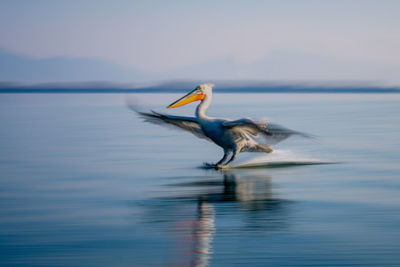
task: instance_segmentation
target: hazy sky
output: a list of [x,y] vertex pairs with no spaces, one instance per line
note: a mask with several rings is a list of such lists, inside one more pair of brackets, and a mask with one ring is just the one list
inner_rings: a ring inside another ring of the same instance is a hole
[[168,74],[172,77],[189,78],[200,75],[205,69],[204,75],[210,75],[214,78],[285,79],[374,80],[400,84],[400,1],[369,0],[355,1],[236,1],[232,0],[220,1],[151,1],[71,1],[30,1],[1,0],[0,5],[0,50],[37,58],[57,57],[98,59],[120,66],[128,70],[151,73]]

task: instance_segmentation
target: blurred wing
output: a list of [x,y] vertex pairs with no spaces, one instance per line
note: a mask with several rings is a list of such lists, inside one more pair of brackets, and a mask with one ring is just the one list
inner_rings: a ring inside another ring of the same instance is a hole
[[195,118],[191,117],[186,117],[169,115],[160,113],[153,111],[150,113],[136,111],[144,120],[144,121],[160,125],[167,126],[174,126],[184,130],[190,132],[199,138],[205,139],[211,141],[207,136],[205,136],[200,126]]
[[262,135],[266,139],[269,144],[275,144],[280,142],[284,140],[293,135],[299,135],[305,137],[310,137],[309,135],[289,129],[284,127],[277,124],[270,123],[266,121],[260,122],[254,121],[250,119],[242,119],[234,121],[227,121],[222,124],[226,128],[235,128],[240,129],[247,132],[255,137]]

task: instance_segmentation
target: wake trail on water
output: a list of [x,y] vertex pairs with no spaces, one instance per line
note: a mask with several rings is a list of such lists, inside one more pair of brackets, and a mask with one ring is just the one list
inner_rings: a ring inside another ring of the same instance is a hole
[[290,150],[276,150],[272,153],[253,158],[249,160],[239,163],[231,165],[230,168],[270,168],[285,167],[305,165],[329,164],[333,164],[334,162],[325,161],[307,156],[307,155],[300,154]]

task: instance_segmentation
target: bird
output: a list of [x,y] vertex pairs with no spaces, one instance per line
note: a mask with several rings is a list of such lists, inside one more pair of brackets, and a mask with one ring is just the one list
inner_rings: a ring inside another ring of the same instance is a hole
[[[191,133],[200,138],[213,142],[223,149],[224,155],[217,163],[204,163],[208,167],[218,169],[224,169],[228,168],[231,162],[235,160],[239,153],[244,152],[256,152],[271,153],[275,150],[270,146],[284,140],[293,135],[298,135],[304,137],[310,137],[310,135],[283,127],[277,124],[271,123],[267,120],[256,121],[249,118],[245,118],[234,120],[210,117],[205,113],[212,102],[213,90],[214,84],[206,83],[198,86],[192,91],[167,106],[167,109],[176,108],[196,101],[200,101],[195,112],[195,117],[178,116],[160,113],[155,111],[147,112],[139,111],[133,108],[144,121],[160,125],[176,127]],[[262,136],[266,143],[260,143],[255,139]]]

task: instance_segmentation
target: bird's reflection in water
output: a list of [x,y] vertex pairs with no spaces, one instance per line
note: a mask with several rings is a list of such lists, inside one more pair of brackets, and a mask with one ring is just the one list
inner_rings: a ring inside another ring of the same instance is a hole
[[189,251],[191,258],[191,266],[207,266],[212,253],[212,242],[213,236],[215,232],[215,213],[213,205],[210,204],[199,199],[198,203],[197,212],[197,217],[193,224],[192,239],[192,251]]
[[[272,188],[272,178],[262,172],[234,171],[215,172],[213,176],[179,178],[181,182],[168,185],[168,197],[158,198],[160,205],[151,214],[153,222],[164,222],[175,240],[175,247],[178,251],[178,262],[174,265],[207,266],[214,251],[212,243],[219,228],[226,234],[236,235],[241,232],[257,231],[257,233],[284,230],[287,226],[287,207],[289,202],[278,198],[274,194]],[[172,197],[170,191],[174,192]]]

